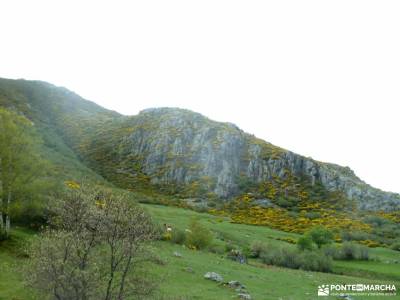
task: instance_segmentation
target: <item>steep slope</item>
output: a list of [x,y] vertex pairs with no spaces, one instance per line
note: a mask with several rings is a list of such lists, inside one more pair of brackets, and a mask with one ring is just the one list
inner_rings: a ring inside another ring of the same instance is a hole
[[[344,204],[338,200],[354,200],[361,209],[390,210],[399,206],[400,196],[392,193],[387,193],[371,187],[362,181],[348,168],[316,161],[272,145],[244,132],[232,124],[214,122],[199,114],[186,110],[171,108],[144,109],[138,116],[122,118],[120,122],[108,127],[108,131],[93,137],[93,142],[89,145],[90,153],[89,157],[95,165],[104,166],[105,161],[112,161],[113,171],[125,178],[124,184],[131,184],[131,188],[145,186],[184,197],[196,197],[229,199],[238,195],[251,192],[260,198],[274,199],[287,198],[293,201],[304,199],[330,200]],[[108,143],[105,136],[114,137],[113,143]]]
[[35,81],[18,80],[0,79],[0,106],[19,113],[31,120],[42,141],[41,150],[43,157],[50,163],[48,173],[49,179],[59,181],[86,178],[97,181],[105,181],[98,175],[79,160],[77,153],[69,146],[77,142],[77,138],[86,130],[90,130],[91,126],[85,127],[81,127],[85,124],[96,124],[95,120],[117,115],[117,114],[106,110],[91,102],[84,100],[77,95],[64,88],[60,88],[45,82]]
[[[154,193],[169,194],[182,198],[208,199],[216,201],[227,200],[246,194],[251,194],[254,200],[273,205],[290,206],[300,201],[319,201],[335,205],[337,209],[342,209],[357,206],[362,209],[381,210],[389,210],[398,209],[400,205],[400,196],[373,188],[362,181],[348,168],[316,161],[275,146],[244,132],[233,124],[215,122],[199,114],[187,110],[172,108],[146,109],[136,116],[127,117],[105,109],[63,88],[59,88],[47,83],[21,80],[2,80],[0,82],[0,105],[21,112],[34,122],[43,137],[46,150],[53,155],[52,160],[57,164],[59,160],[67,158],[83,172],[94,174],[87,166],[102,176],[120,187]],[[65,167],[65,163],[58,165]]]

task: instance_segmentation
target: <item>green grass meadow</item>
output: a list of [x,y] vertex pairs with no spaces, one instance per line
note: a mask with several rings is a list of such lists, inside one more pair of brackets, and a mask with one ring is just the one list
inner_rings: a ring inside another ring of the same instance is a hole
[[[226,258],[225,254],[191,250],[184,246],[175,244],[168,241],[159,241],[154,244],[154,250],[163,262],[162,264],[152,264],[148,267],[152,275],[159,283],[159,287],[152,299],[208,299],[213,300],[238,299],[237,292],[228,287],[203,278],[204,274],[211,271],[216,272],[224,277],[224,281],[237,280],[244,284],[253,299],[280,299],[285,300],[318,299],[317,288],[321,284],[382,283],[387,284],[391,283],[400,288],[400,257],[399,252],[384,248],[369,249],[373,260],[367,261],[334,261],[334,273],[309,272],[265,265],[256,260],[249,260],[248,264],[240,264]],[[162,224],[167,223],[173,227],[183,230],[187,228],[190,222],[194,218],[210,229],[214,233],[216,246],[223,247],[226,243],[230,242],[243,247],[257,241],[290,247],[296,246],[277,239],[287,237],[298,239],[298,235],[278,231],[266,227],[235,224],[230,223],[229,219],[179,208],[164,206],[143,204],[142,206],[151,214],[155,222]],[[28,240],[34,237],[35,233],[21,228],[16,228],[13,232],[13,239],[0,245],[0,300],[10,300],[41,299],[34,291],[24,286],[22,279],[23,267],[27,259],[21,249]],[[356,299],[379,299],[379,297],[352,297]],[[175,257],[173,252],[179,252],[183,257]],[[385,299],[399,299],[399,296],[392,296]],[[321,297],[325,299],[338,299],[334,297]]]

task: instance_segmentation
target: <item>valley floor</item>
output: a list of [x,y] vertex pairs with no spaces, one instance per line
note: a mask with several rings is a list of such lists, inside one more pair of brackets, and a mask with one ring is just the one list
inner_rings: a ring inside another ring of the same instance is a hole
[[[376,284],[380,283],[393,284],[400,290],[400,256],[399,252],[383,248],[370,249],[373,260],[364,262],[356,261],[334,261],[334,273],[309,272],[264,265],[255,260],[250,260],[248,264],[240,264],[226,258],[224,254],[213,253],[206,251],[195,251],[167,241],[160,241],[155,243],[154,250],[164,263],[150,267],[152,274],[160,284],[158,292],[154,295],[153,299],[185,300],[190,299],[208,299],[212,300],[237,299],[237,294],[234,290],[203,278],[206,272],[216,272],[224,277],[224,281],[237,280],[245,285],[252,298],[257,300],[280,299],[285,300],[318,299],[317,292],[318,286],[324,284]],[[217,237],[216,242],[223,246],[228,240],[243,246],[257,240],[273,244],[281,244],[288,248],[295,246],[279,239],[291,237],[297,240],[298,235],[277,231],[266,227],[235,224],[230,223],[228,219],[178,208],[154,205],[143,205],[160,225],[166,223],[174,228],[185,229],[192,218],[196,218],[215,233]],[[22,268],[26,259],[21,253],[15,252],[15,245],[3,244],[0,248],[0,300],[22,300],[39,299],[35,292],[24,287],[22,283]],[[20,243],[34,236],[33,232],[18,227],[13,233],[15,237],[13,243]],[[353,299],[379,299],[383,297],[364,296],[366,297],[353,297]],[[400,299],[400,292],[397,296],[389,296],[384,299]],[[322,299],[338,299],[335,297],[322,297]],[[178,252],[182,257],[175,256],[174,252]]]

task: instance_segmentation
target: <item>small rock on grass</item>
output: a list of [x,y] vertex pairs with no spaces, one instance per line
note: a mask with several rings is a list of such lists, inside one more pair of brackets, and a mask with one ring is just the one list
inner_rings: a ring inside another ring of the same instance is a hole
[[252,299],[250,295],[251,294],[245,293],[239,293],[238,295],[239,299],[247,300],[251,300]]
[[176,257],[181,258],[182,256],[179,252],[175,251],[174,251],[173,255]]
[[229,280],[228,285],[230,288],[241,289],[245,289],[245,286],[240,283],[239,281],[233,280],[234,281],[230,281]]
[[207,272],[204,276],[205,279],[207,279],[218,282],[222,282],[223,281],[223,277],[217,273],[213,272]]

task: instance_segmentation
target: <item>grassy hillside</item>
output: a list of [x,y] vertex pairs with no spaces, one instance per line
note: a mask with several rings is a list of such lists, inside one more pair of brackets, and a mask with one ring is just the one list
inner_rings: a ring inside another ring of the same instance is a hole
[[[66,181],[84,179],[88,181],[129,189],[142,202],[162,203],[211,212],[216,215],[231,217],[235,223],[261,225],[280,230],[280,238],[295,240],[296,235],[320,224],[333,230],[337,240],[343,239],[343,235],[371,247],[382,246],[389,247],[399,242],[400,230],[400,213],[395,211],[390,213],[358,211],[354,202],[345,197],[344,192],[328,190],[320,181],[312,182],[307,174],[302,176],[293,172],[298,170],[320,168],[325,169],[327,175],[334,175],[333,182],[339,182],[343,179],[353,181],[359,180],[350,169],[314,161],[294,154],[245,133],[232,124],[215,122],[195,112],[167,108],[146,110],[136,116],[127,117],[101,107],[68,90],[44,82],[0,79],[0,106],[24,115],[33,122],[42,142],[39,148],[41,156],[47,161],[45,174],[40,182],[46,186],[47,193],[35,198],[41,201],[61,189]],[[218,183],[216,178],[221,179],[220,186],[237,188],[237,196],[232,195],[231,201],[224,201],[214,192]],[[276,231],[263,227],[243,225],[250,237],[241,236],[237,243],[241,244],[251,242],[253,232],[269,232],[272,237]],[[220,235],[230,236],[233,224],[218,226]],[[230,177],[233,169],[240,173],[231,182]],[[260,176],[264,172],[273,172],[269,179]],[[12,219],[23,221],[27,213]],[[256,201],[263,200],[266,207]]]
[[[235,290],[203,278],[204,274],[211,271],[216,272],[224,277],[224,281],[237,280],[244,284],[253,299],[316,299],[317,286],[323,284],[346,283],[386,283],[393,283],[400,287],[399,253],[385,248],[370,249],[373,260],[364,262],[352,261],[335,261],[333,273],[308,272],[265,265],[256,260],[250,260],[248,264],[243,265],[226,258],[225,254],[218,254],[207,251],[197,251],[166,241],[159,241],[154,244],[155,251],[164,263],[151,265],[150,270],[160,282],[159,289],[152,299],[203,299],[212,300],[237,298]],[[156,222],[170,224],[175,230],[187,228],[191,220],[195,218],[214,233],[216,244],[223,245],[228,241],[243,247],[256,240],[286,247],[295,247],[282,240],[286,238],[298,239],[298,235],[283,232],[264,227],[238,224],[232,224],[229,219],[184,209],[157,205],[142,205],[151,214]],[[20,229],[15,229],[13,245],[1,245],[0,252],[0,299],[39,299],[34,291],[24,288],[21,281],[21,266],[26,260],[17,249],[17,245],[35,236],[33,232]],[[379,299],[379,297],[357,297],[354,299]],[[175,257],[173,252],[179,252],[182,257]]]
[[83,163],[79,158],[77,154],[71,146],[74,136],[78,136],[76,130],[88,130],[88,127],[82,127],[86,123],[94,123],[93,120],[101,120],[110,116],[116,115],[116,113],[110,112],[91,102],[85,100],[66,89],[57,87],[45,82],[35,81],[16,80],[0,79],[0,106],[23,115],[33,122],[36,131],[41,140],[40,152],[42,157],[48,162],[48,178],[56,183],[66,180],[85,178],[105,183],[101,176],[94,172]]

